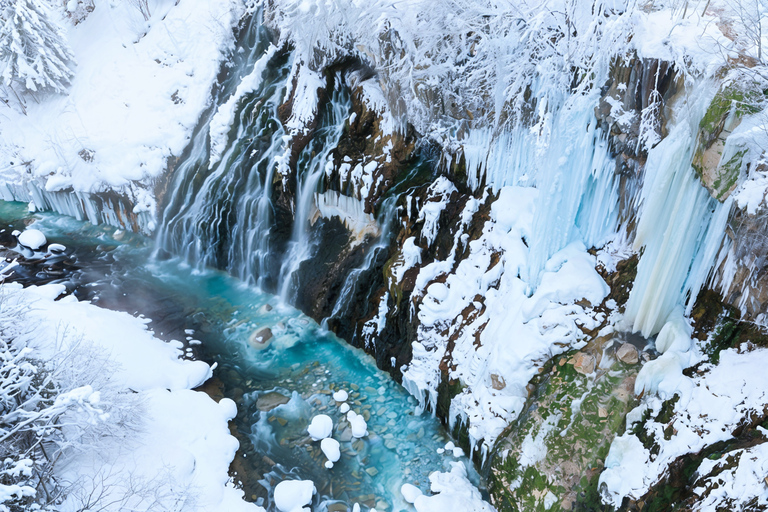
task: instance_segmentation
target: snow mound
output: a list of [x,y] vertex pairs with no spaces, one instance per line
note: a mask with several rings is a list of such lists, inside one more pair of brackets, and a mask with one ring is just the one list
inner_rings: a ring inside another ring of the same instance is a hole
[[313,496],[317,492],[313,482],[306,480],[286,480],[277,484],[274,491],[274,499],[277,509],[281,512],[298,512],[309,511],[309,508],[303,508],[310,504]]
[[313,417],[307,429],[308,432],[313,441],[319,441],[329,437],[331,435],[333,428],[333,421],[329,416],[321,414]]
[[44,246],[47,242],[45,235],[40,231],[36,229],[27,229],[18,236],[18,240],[20,244],[28,248],[33,250],[37,250]]

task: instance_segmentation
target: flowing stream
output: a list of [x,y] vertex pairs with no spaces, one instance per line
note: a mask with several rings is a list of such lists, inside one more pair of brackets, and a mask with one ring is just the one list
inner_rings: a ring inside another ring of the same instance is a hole
[[[476,484],[481,480],[466,457],[455,457],[451,451],[437,452],[451,440],[436,418],[416,414],[416,400],[375,365],[373,358],[350,346],[280,299],[215,269],[197,269],[177,259],[161,261],[150,258],[154,242],[141,236],[48,213],[28,214],[25,204],[0,202],[0,244],[9,249],[16,247],[10,232],[32,224],[46,234],[50,241],[67,245],[66,253],[45,258],[23,258],[14,278],[27,283],[63,282],[74,295],[103,306],[152,317],[151,327],[160,338],[184,340],[188,356],[219,364],[205,390],[214,397],[225,396],[237,401],[239,412],[234,426],[242,447],[233,466],[249,499],[272,509],[270,489],[283,478],[313,479],[318,490],[313,510],[346,511],[355,503],[382,511],[411,510],[398,493],[403,482],[414,483],[427,492],[429,472],[450,469],[449,462],[463,460]],[[328,414],[334,421],[333,437],[341,442],[342,457],[331,470],[324,468],[325,456],[305,432],[310,420],[316,414]],[[341,388],[350,393],[349,405],[367,419],[369,436],[355,440],[330,393]],[[254,334],[268,328],[273,336],[265,343],[253,343]],[[5,256],[19,256],[11,250]]]

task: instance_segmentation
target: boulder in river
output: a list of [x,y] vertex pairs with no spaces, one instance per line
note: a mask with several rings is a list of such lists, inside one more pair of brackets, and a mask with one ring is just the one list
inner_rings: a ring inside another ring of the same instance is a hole
[[257,400],[256,406],[259,411],[266,412],[270,411],[280,405],[287,404],[290,400],[290,398],[278,392],[273,391],[260,395]]
[[638,363],[639,359],[638,349],[629,343],[624,343],[617,349],[616,354],[617,359],[627,364],[634,364]]
[[249,338],[249,344],[254,348],[261,350],[266,348],[270,345],[273,334],[270,328],[266,327],[257,330],[252,333]]

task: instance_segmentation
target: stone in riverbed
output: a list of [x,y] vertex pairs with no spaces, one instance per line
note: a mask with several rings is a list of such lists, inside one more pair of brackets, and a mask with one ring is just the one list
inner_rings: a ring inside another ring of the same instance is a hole
[[639,362],[639,355],[637,350],[632,344],[628,343],[623,343],[616,352],[616,357],[621,361],[627,364],[635,364]]
[[586,375],[592,374],[596,367],[596,360],[593,355],[582,352],[578,352],[571,358],[570,362],[574,365],[574,369],[579,373]]
[[290,400],[290,398],[285,396],[280,393],[276,392],[269,392],[260,396],[257,400],[256,405],[258,410],[263,412],[270,411],[280,405],[287,404]]
[[273,336],[271,329],[267,327],[254,331],[250,336],[248,341],[251,346],[259,350],[267,348],[270,344],[271,340]]

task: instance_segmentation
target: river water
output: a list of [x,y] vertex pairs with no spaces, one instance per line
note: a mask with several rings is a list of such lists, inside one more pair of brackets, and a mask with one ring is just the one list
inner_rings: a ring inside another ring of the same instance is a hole
[[[398,488],[407,481],[427,491],[429,472],[449,469],[449,461],[463,460],[476,484],[480,480],[465,457],[455,457],[451,451],[437,453],[450,439],[438,421],[428,414],[417,415],[417,401],[378,367],[370,356],[338,339],[302,313],[271,295],[217,270],[194,267],[177,259],[161,261],[152,258],[154,241],[107,226],[95,226],[51,213],[28,213],[24,204],[0,202],[0,244],[9,249],[16,245],[10,231],[32,225],[45,233],[50,241],[67,245],[66,253],[45,259],[26,259],[18,269],[14,279],[29,283],[59,282],[80,299],[154,319],[149,325],[159,338],[184,340],[188,356],[218,364],[212,380],[204,389],[215,397],[226,396],[236,401],[239,412],[232,429],[242,444],[233,468],[249,499],[272,509],[270,488],[285,478],[314,480],[318,491],[314,510],[345,511],[358,502],[364,511],[373,506],[379,511],[413,510],[402,499]],[[333,437],[341,442],[342,457],[331,470],[324,468],[326,458],[305,432],[311,417],[325,413],[334,419]],[[341,388],[350,393],[349,406],[367,419],[369,436],[355,440],[330,393]],[[266,328],[273,336],[265,343],[252,343],[255,332],[266,338]]]

